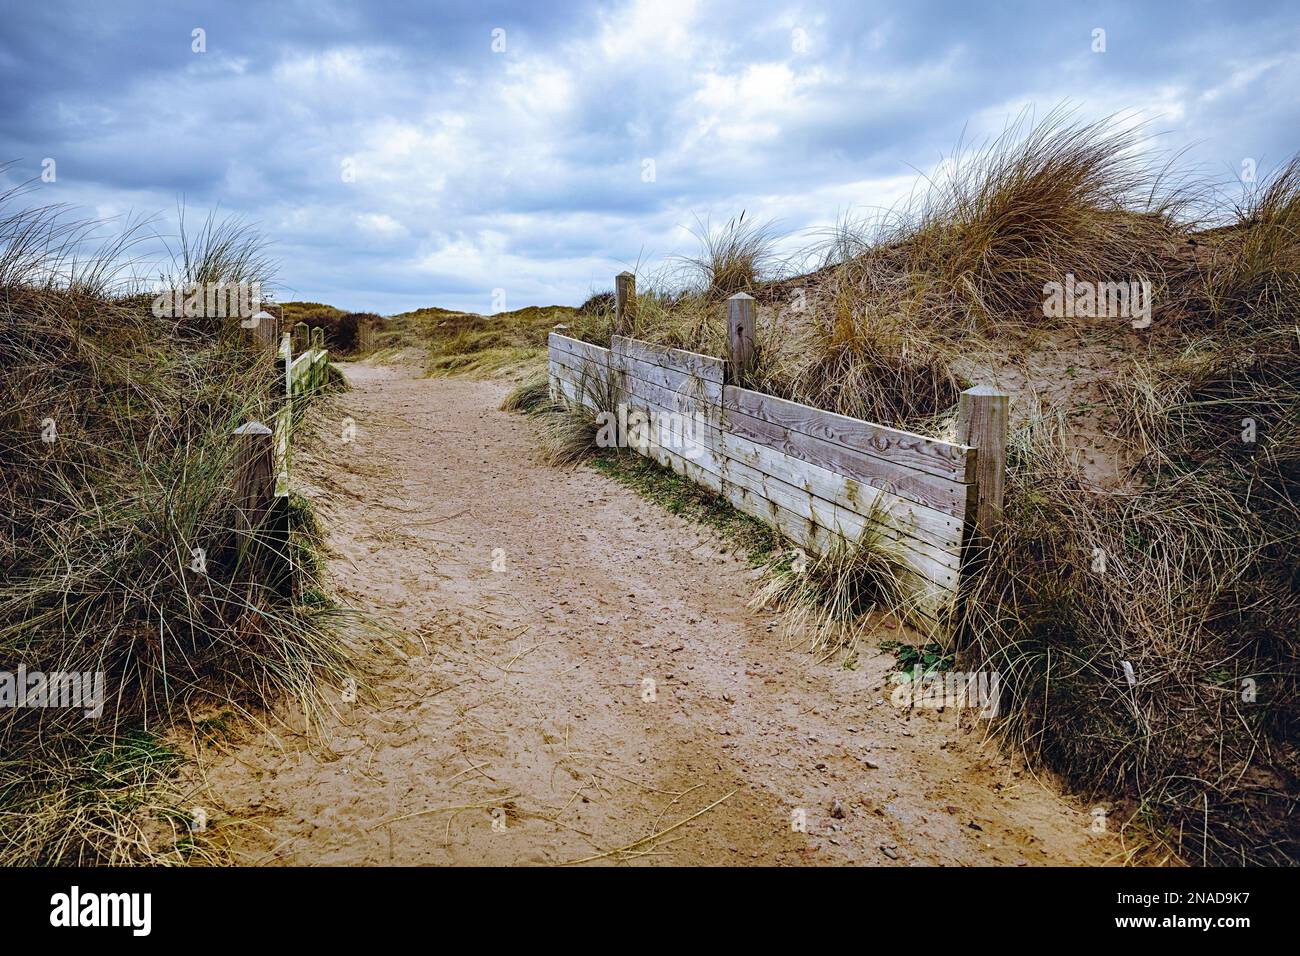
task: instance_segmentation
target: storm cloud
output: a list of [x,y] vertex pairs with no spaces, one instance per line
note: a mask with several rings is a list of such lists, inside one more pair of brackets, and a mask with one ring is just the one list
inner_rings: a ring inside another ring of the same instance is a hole
[[849,211],[891,204],[904,196],[961,140],[978,143],[1028,108],[1040,115],[1066,103],[1085,121],[1122,113],[1148,119],[1159,147],[1230,185],[1248,161],[1263,172],[1300,149],[1300,19],[1286,3],[1013,5],[836,2],[819,4],[635,0],[608,4],[295,3],[291,4],[6,4],[0,41],[0,161],[11,161],[0,187],[38,178],[49,158],[58,173],[20,201],[69,203],[98,218],[157,213],[162,231],[181,200],[196,212],[216,208],[260,224],[279,263],[280,295],[387,313],[429,304],[489,312],[495,289],[505,289],[507,306],[578,302],[624,268],[692,248],[687,227],[746,211],[799,237]]

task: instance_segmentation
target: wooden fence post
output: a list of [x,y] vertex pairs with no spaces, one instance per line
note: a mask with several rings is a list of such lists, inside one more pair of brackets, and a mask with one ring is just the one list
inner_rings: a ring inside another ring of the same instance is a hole
[[279,320],[272,314],[262,309],[248,320],[255,323],[249,327],[251,340],[259,348],[274,355],[279,347]]
[[234,435],[238,448],[235,458],[235,486],[237,507],[248,529],[255,528],[262,524],[274,496],[276,483],[274,437],[271,429],[256,420],[235,428]]
[[749,295],[742,292],[731,296],[728,300],[729,379],[733,385],[740,385],[745,374],[752,366],[754,355],[755,300]]
[[974,531],[980,539],[987,540],[1001,518],[1003,507],[1010,395],[982,384],[963,391],[960,396],[957,438],[959,442],[976,448],[976,493]]
[[374,320],[367,319],[361,321],[358,326],[356,347],[358,352],[365,354],[374,350],[377,331],[377,325]]
[[283,332],[281,336],[280,353],[280,359],[283,363],[283,371],[282,380],[284,387],[284,395],[287,399],[292,397],[292,382],[289,374],[293,359],[293,338],[291,333]]
[[315,326],[311,331],[311,346],[313,353],[310,370],[311,382],[310,386],[313,390],[322,386],[326,379],[323,359],[324,353],[324,328]]
[[269,428],[257,420],[235,428],[233,437],[238,444],[234,460],[237,550],[250,557],[263,576],[258,580],[288,597],[292,582],[292,560],[289,548],[288,498],[277,495],[276,437]]
[[632,323],[635,318],[636,306],[635,275],[631,272],[625,271],[615,276],[615,334],[626,335],[632,331]]
[[311,347],[310,342],[310,328],[306,323],[300,321],[294,325],[293,332],[294,348],[300,353],[307,350]]

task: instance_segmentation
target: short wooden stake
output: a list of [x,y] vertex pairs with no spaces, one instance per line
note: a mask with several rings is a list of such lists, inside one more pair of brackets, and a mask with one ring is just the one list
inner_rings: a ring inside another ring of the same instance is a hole
[[258,348],[274,355],[277,351],[280,343],[279,328],[279,320],[271,313],[264,310],[257,313],[246,321],[253,323],[249,328],[251,339]]
[[263,522],[274,496],[276,483],[274,437],[271,429],[257,420],[236,428],[233,434],[238,447],[235,459],[235,476],[236,504],[247,528],[256,528]]
[[752,368],[755,347],[754,334],[756,311],[756,304],[754,299],[746,293],[737,293],[728,299],[729,381],[734,385],[740,385],[748,371]]
[[288,498],[277,494],[276,437],[270,428],[257,420],[235,428],[233,437],[238,444],[234,462],[235,474],[237,550],[252,560],[262,576],[261,582],[287,596],[292,585],[292,561],[289,545]]
[[633,273],[625,271],[615,276],[615,334],[622,335],[628,335],[633,329],[636,311],[636,301],[635,278]]
[[1000,520],[1003,509],[1006,463],[1006,450],[1009,415],[1009,395],[990,386],[976,386],[962,392],[959,399],[958,442],[977,448],[976,467],[976,494],[973,528],[979,538],[987,540]]

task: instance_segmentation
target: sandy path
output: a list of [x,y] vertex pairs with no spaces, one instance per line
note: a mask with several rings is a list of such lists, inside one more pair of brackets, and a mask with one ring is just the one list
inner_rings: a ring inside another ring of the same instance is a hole
[[[462,380],[424,380],[407,368],[356,366],[347,371],[354,388],[331,414],[355,418],[357,438],[299,458],[297,478],[330,527],[333,581],[344,596],[417,639],[411,658],[387,664],[370,697],[342,709],[325,756],[283,724],[202,758],[216,808],[244,860],[308,864],[550,864],[579,860],[629,846],[723,801],[679,828],[601,861],[691,864],[1070,864],[1103,862],[1115,846],[1091,835],[1087,813],[1019,770],[949,712],[901,710],[883,689],[889,659],[868,651],[857,671],[815,664],[805,651],[780,647],[766,616],[745,609],[753,576],[708,533],[661,511],[588,468],[565,474],[535,463],[530,422],[495,410],[503,386]],[[807,832],[792,829],[792,811],[804,810]]]

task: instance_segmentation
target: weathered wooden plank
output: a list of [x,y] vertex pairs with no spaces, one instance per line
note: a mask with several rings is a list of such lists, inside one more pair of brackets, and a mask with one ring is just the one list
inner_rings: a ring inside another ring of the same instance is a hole
[[293,360],[289,370],[289,380],[292,387],[297,387],[300,383],[308,374],[310,370],[312,359],[312,352],[308,351],[300,354]]
[[[739,510],[775,527],[787,538],[812,555],[826,554],[834,547],[847,543],[843,537],[737,484],[724,482],[719,494]],[[910,596],[919,625],[933,628],[953,598],[951,593],[923,575],[903,568],[904,582],[911,592]]]
[[[672,464],[677,473],[693,475],[698,468],[709,474],[708,486],[717,490],[718,479],[744,487],[748,492],[849,541],[858,541],[868,523],[868,518],[771,476],[752,466],[719,453],[706,443],[689,442],[684,448],[673,435],[667,443],[652,427],[646,454],[666,465],[664,453],[694,465],[689,469]],[[948,591],[956,590],[960,565],[959,553],[956,548],[948,549],[909,536],[885,517],[879,528],[881,535],[897,548],[900,558],[914,571]],[[633,395],[628,397],[629,405],[661,417],[669,413],[666,409]],[[691,438],[709,436],[707,442],[727,443],[732,438],[719,430],[701,426],[699,432],[690,434]],[[961,524],[953,521],[959,533]]]
[[721,493],[723,489],[722,478],[698,459],[687,458],[667,448],[652,441],[647,444],[644,452],[645,456],[704,487],[708,488],[716,493]]
[[724,455],[721,477],[740,484],[777,502],[787,509],[851,540],[857,541],[868,527],[874,524],[883,538],[892,543],[907,557],[915,554],[918,567],[943,569],[942,582],[948,589],[954,589],[960,566],[960,554],[905,535],[887,521],[874,522],[870,519],[820,498]]
[[968,489],[967,485],[868,455],[842,445],[749,416],[733,408],[729,410],[724,404],[723,416],[724,430],[760,445],[765,445],[783,453],[896,495],[959,518],[964,518]]
[[623,354],[638,360],[688,374],[721,385],[725,376],[725,361],[719,358],[685,350],[650,344],[615,334],[612,338],[610,351],[617,354]]
[[550,364],[564,367],[576,373],[580,376],[584,375],[593,382],[604,382],[607,376],[614,372],[608,366],[600,364],[563,352],[550,352]]
[[730,458],[738,460],[760,471],[865,517],[875,511],[902,533],[955,553],[960,552],[963,524],[960,519],[847,477],[728,432],[721,432],[722,451]]
[[972,527],[977,539],[987,539],[1001,518],[1004,492],[1006,448],[1010,396],[989,386],[975,386],[960,393],[958,429],[961,439],[978,448],[977,485]]
[[663,447],[675,454],[696,464],[717,476],[721,476],[722,460],[718,447],[720,442],[720,429],[704,421],[696,420],[686,421],[677,413],[649,401],[640,395],[619,391],[629,409],[649,412],[651,416],[651,426],[648,435],[652,443]]
[[611,366],[617,370],[673,391],[679,391],[721,405],[723,387],[720,383],[700,378],[688,372],[642,361],[624,353],[611,351]]
[[[823,553],[837,541],[857,541],[872,517],[880,522],[880,533],[895,544],[914,581],[922,614],[933,623],[950,603],[959,578],[961,533],[978,453],[973,449],[841,416],[723,384],[726,366],[721,359],[616,337],[608,350],[555,333],[549,338],[553,388],[576,399],[583,382],[613,373],[611,399],[648,414],[653,424],[640,451],[660,464],[721,495],[741,510],[771,524],[815,555]],[[667,423],[686,426],[687,443],[680,432],[656,430]]]
[[550,368],[552,389],[572,402],[598,410],[598,404],[590,393],[590,389],[583,383],[579,375],[569,369],[552,362]]
[[310,390],[325,382],[325,368],[328,363],[328,352],[314,349],[302,353],[294,359],[287,373],[290,388],[297,391]]
[[721,428],[722,416],[720,405],[700,400],[690,395],[672,391],[626,374],[616,382],[616,387],[622,392],[652,403],[667,412],[699,417],[705,422],[715,428]]
[[565,336],[552,331],[548,336],[549,351],[562,351],[580,358],[602,365],[609,365],[610,349],[598,346]]
[[[649,433],[652,444],[662,446],[726,481],[731,481],[801,517],[805,518],[852,541],[857,541],[868,523],[868,518],[833,502],[819,498],[808,491],[765,473],[752,465],[719,452],[719,445],[736,447],[734,438],[704,423],[694,423],[688,432],[667,435],[667,440],[654,428]],[[895,523],[890,515],[881,511],[880,534],[896,545],[902,558],[920,573],[930,576],[947,590],[955,590],[960,566],[959,549],[961,523],[949,518],[955,530],[952,546],[946,547],[913,537]],[[636,395],[629,395],[629,406],[649,411],[654,416],[667,416],[671,412]],[[684,424],[678,418],[674,424]]]
[[739,412],[754,418],[807,435],[845,446],[856,451],[930,474],[961,482],[968,482],[974,479],[974,453],[969,447],[942,441],[852,418],[743,388],[727,387],[723,399],[724,410]]
[[552,361],[549,365],[552,385],[571,401],[599,410],[602,404],[599,386],[589,378],[584,378],[581,372]]

